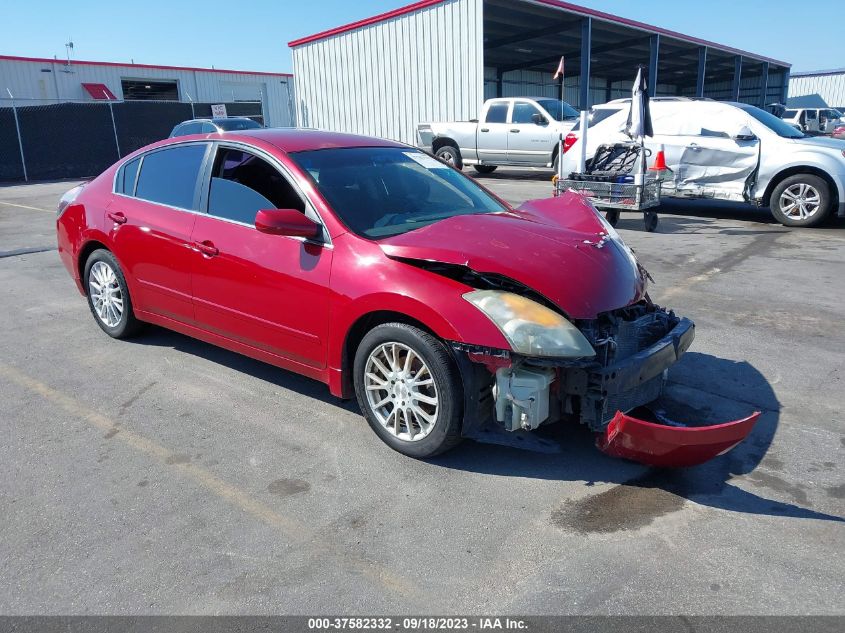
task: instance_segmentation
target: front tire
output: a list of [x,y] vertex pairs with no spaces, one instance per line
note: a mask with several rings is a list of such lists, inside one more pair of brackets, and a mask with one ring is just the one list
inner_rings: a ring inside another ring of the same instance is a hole
[[360,408],[374,432],[389,446],[400,453],[417,458],[427,458],[449,450],[460,442],[463,402],[461,383],[455,365],[445,345],[435,337],[420,329],[403,323],[388,323],[376,327],[365,335],[356,352],[353,373],[356,395]]
[[481,174],[489,174],[495,172],[498,166],[492,165],[473,165],[474,170]]
[[445,163],[460,170],[463,166],[462,159],[458,148],[450,145],[444,145],[435,152],[435,157]]
[[90,310],[100,328],[110,336],[118,339],[131,337],[141,329],[142,323],[135,317],[126,281],[118,262],[112,253],[104,249],[98,249],[91,253],[84,268],[84,284]]
[[828,183],[820,177],[810,174],[796,174],[785,179],[777,185],[772,193],[770,200],[771,211],[776,220],[785,226],[804,227],[816,226],[824,221],[831,211],[833,202]]

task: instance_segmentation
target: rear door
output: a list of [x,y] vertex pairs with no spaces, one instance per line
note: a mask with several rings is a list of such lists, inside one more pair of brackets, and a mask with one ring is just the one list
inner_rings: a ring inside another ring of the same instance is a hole
[[511,104],[511,100],[499,100],[489,104],[482,121],[478,123],[477,146],[479,160],[496,163],[507,162],[507,156],[509,125],[508,120]]
[[199,195],[199,174],[210,144],[201,142],[172,145],[152,151],[128,163],[119,171],[115,195],[107,210],[108,218],[113,221],[111,236],[114,253],[134,284],[132,294],[135,310],[148,312],[186,323],[193,323],[194,315],[191,297],[191,235],[197,215]]
[[[511,113],[510,119],[511,123],[508,129],[508,162],[539,166],[544,166],[550,161],[554,140],[550,123],[544,114],[532,103],[528,101],[515,100]],[[534,115],[540,116],[540,125],[534,121]]]
[[263,209],[296,209],[319,221],[319,218],[286,171],[279,169],[274,158],[238,144],[217,144],[209,176],[205,178],[202,214],[198,215],[192,238],[195,245],[193,272],[193,291],[197,322],[203,328],[243,344],[316,368],[325,367],[328,324],[328,290],[332,253],[331,244],[310,242],[300,238],[260,233],[254,226],[256,213]]

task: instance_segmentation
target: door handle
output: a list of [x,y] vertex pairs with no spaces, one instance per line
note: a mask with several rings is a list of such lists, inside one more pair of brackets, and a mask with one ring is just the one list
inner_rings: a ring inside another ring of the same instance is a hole
[[126,223],[128,219],[123,213],[118,211],[119,212],[107,212],[107,216],[117,224],[121,225]]
[[518,129],[511,129],[510,132],[513,133],[518,133],[521,131]]
[[195,245],[200,252],[205,255],[211,257],[215,256],[219,254],[219,249],[217,249],[211,241],[207,240],[203,241],[198,241],[194,242]]
[[701,147],[697,144],[696,143],[692,143],[688,145],[687,144],[687,148],[695,151],[700,151]]
[[489,132],[489,128],[481,128],[480,131],[484,133]]

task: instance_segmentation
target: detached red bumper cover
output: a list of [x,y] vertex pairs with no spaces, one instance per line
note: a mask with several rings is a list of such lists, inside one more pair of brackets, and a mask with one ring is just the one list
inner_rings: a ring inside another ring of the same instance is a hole
[[748,436],[761,415],[759,411],[743,419],[710,426],[671,426],[648,421],[618,412],[608,425],[605,431],[598,436],[596,443],[598,448],[607,454],[658,467],[687,467],[701,464],[730,450]]

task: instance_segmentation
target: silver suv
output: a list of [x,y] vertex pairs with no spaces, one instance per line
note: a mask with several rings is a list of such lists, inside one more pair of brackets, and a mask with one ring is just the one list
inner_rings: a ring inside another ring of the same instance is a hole
[[[763,110],[746,104],[674,98],[653,100],[651,110],[655,137],[646,139],[646,146],[654,153],[663,145],[669,171],[665,176],[663,192],[666,196],[721,199],[746,202],[769,207],[777,220],[787,226],[816,226],[833,212],[845,217],[845,140],[807,136],[786,122]],[[594,108],[587,140],[587,157],[592,156],[599,145],[626,141],[625,128],[630,100],[619,100]],[[566,142],[562,168],[565,174],[574,170],[580,149],[580,130],[573,130]]]

